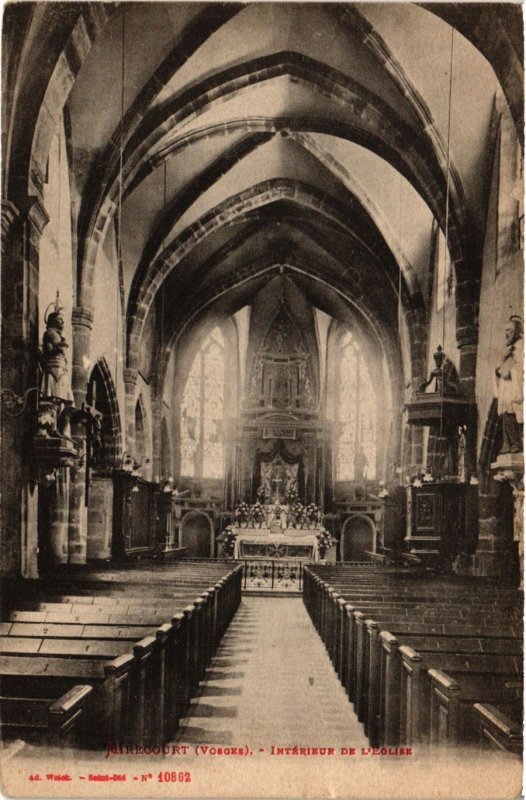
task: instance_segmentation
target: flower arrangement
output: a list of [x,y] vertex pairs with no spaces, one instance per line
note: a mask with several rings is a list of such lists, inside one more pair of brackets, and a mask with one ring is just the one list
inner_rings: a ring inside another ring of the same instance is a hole
[[297,491],[293,488],[289,488],[289,489],[286,495],[286,501],[288,505],[292,507],[293,505],[297,503],[299,498],[298,497]]
[[305,519],[305,511],[303,506],[300,501],[296,501],[293,505],[290,506],[289,516],[293,524],[300,525],[304,523]]
[[237,534],[233,527],[230,525],[224,530],[224,538],[222,546],[223,550],[223,554],[225,557],[232,558],[234,554],[235,548],[235,543],[237,538]]
[[310,503],[310,504],[306,506],[304,511],[306,519],[307,519],[308,523],[315,523],[315,524],[319,522],[321,518],[321,512],[318,506],[314,503]]
[[319,558],[324,559],[327,550],[332,546],[333,542],[332,536],[329,531],[322,527],[316,534]]
[[264,522],[265,518],[265,513],[263,507],[259,501],[252,506],[251,511],[251,518],[255,523],[260,525]]
[[264,504],[267,500],[267,495],[265,487],[262,485],[260,485],[256,493],[257,499],[259,504]]
[[236,507],[234,513],[235,519],[237,523],[243,522],[247,522],[250,517],[250,508],[248,504],[244,501],[240,501]]

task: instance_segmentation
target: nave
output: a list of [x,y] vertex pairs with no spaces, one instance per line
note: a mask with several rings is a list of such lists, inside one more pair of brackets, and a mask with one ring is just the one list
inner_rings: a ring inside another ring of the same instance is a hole
[[[63,727],[42,745],[42,724],[34,713],[3,748],[3,780],[22,780],[30,797],[39,787],[28,783],[28,775],[68,774],[81,797],[87,775],[125,775],[127,796],[137,794],[133,781],[144,774],[164,784],[166,775],[191,775],[203,793],[226,792],[236,769],[236,786],[248,796],[263,796],[269,780],[283,781],[282,797],[294,791],[312,797],[331,791],[358,797],[374,796],[374,786],[391,792],[394,779],[409,798],[435,786],[431,764],[454,797],[463,797],[466,785],[498,798],[510,796],[520,780],[520,739],[520,724],[499,725],[499,711],[476,721],[473,700],[495,702],[501,710],[518,720],[522,672],[521,605],[516,593],[496,592],[486,585],[483,600],[466,581],[418,576],[411,572],[349,563],[343,567],[308,567],[303,596],[240,594],[234,586],[231,592],[230,622],[212,656],[193,659],[189,651],[203,646],[212,618],[199,601],[185,608],[186,621],[199,620],[193,634],[181,635],[181,614],[173,617],[177,637],[164,639],[165,669],[159,669],[159,651],[143,661],[141,682],[130,668],[127,720],[132,735],[121,729],[122,740],[93,745],[93,730],[83,727],[97,694],[83,699],[81,716],[72,720],[74,709],[63,703]],[[119,606],[132,641],[140,622],[154,634],[154,618],[145,601],[135,606],[127,572],[111,569],[84,577],[85,594],[65,596],[66,585],[42,592],[38,611],[12,611],[11,620],[35,619],[35,614],[59,615],[59,607],[72,606],[60,618],[71,620],[46,631],[54,642],[52,659],[42,647],[30,657],[48,665],[39,678],[34,670],[32,680],[51,682],[52,663],[59,661],[60,636],[78,636],[78,619],[84,622],[93,654],[77,652],[84,669],[96,656],[92,638],[97,627],[101,641],[109,645]],[[163,570],[166,597],[173,595],[175,581],[193,591],[200,571],[210,579],[211,566],[193,564],[189,573],[183,564]],[[29,643],[37,625],[19,622],[10,648],[2,636],[0,664],[4,675],[23,639]],[[434,667],[451,674],[439,677],[439,718],[425,731],[425,707],[433,717],[434,687],[426,672]],[[113,618],[109,621],[95,603],[105,610],[103,578],[111,578]],[[155,590],[158,621],[178,602],[166,600]],[[389,719],[382,731],[374,709],[384,700]],[[142,660],[153,642],[144,639],[131,651]],[[151,569],[135,568],[134,583],[151,578]],[[160,682],[166,697],[161,717],[156,701]],[[377,658],[374,647],[386,645],[391,658]],[[157,647],[167,634],[169,624],[157,628]],[[411,722],[401,723],[400,710],[412,708]],[[192,797],[195,787],[179,785],[178,794]],[[479,619],[490,607],[496,626]],[[98,712],[97,727],[116,723]],[[396,597],[405,591],[404,611],[397,610]],[[142,684],[148,691],[143,707],[137,691]],[[184,675],[185,667],[197,669],[198,680]],[[399,681],[408,664],[414,679]],[[156,793],[168,794],[173,787],[156,785]],[[215,607],[220,610],[226,598],[216,596]],[[470,616],[469,595],[478,606]],[[71,639],[67,663],[75,658]],[[23,740],[32,724],[36,735]],[[89,735],[92,745],[78,749]],[[98,658],[107,658],[109,651],[100,649]],[[363,637],[365,623],[372,635]],[[123,654],[130,647],[121,640]],[[496,735],[502,747],[494,749]],[[454,600],[462,598],[463,610]],[[418,681],[413,670],[421,668]]]
[[[273,739],[280,731],[334,734],[340,723],[370,747],[416,747],[419,754],[389,768],[409,772],[419,759],[444,757],[448,770],[468,753],[520,768],[524,473],[523,354],[524,239],[523,24],[520,6],[511,3],[69,2],[6,3],[2,35],[2,226],[0,434],[1,732],[9,764],[56,745],[94,762],[106,747],[179,747],[183,736],[246,735],[251,726]],[[297,769],[297,793],[345,794],[362,762],[351,758],[334,793],[308,756]],[[233,688],[241,694],[219,695],[228,658],[241,661]],[[251,787],[249,771],[266,765],[263,752],[236,777],[231,794]]]
[[344,746],[362,747],[368,743],[342,687],[332,669],[326,652],[307,615],[300,597],[260,597],[246,594],[233,620],[204,679],[199,695],[181,724],[176,741],[231,745],[248,743],[257,751],[262,747],[268,754],[271,747],[331,747],[337,750]]

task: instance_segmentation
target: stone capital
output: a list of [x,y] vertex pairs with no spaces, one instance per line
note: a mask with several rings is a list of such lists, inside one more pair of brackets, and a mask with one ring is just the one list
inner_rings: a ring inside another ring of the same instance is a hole
[[31,195],[17,201],[16,204],[21,216],[29,220],[39,235],[41,236],[50,219],[41,199],[35,195]]
[[13,202],[6,200],[2,200],[1,207],[1,224],[2,246],[2,253],[4,250],[6,241],[14,223],[20,215],[19,209],[17,207]]
[[473,346],[477,347],[478,339],[478,331],[476,326],[472,324],[462,326],[458,326],[456,334],[457,344],[459,349],[467,348]]
[[138,377],[138,370],[131,368],[125,368],[123,371],[123,376],[127,394],[128,393],[133,393],[135,389],[137,383]]
[[73,327],[85,327],[91,330],[93,325],[94,316],[93,309],[85,306],[77,306],[72,309],[72,323]]

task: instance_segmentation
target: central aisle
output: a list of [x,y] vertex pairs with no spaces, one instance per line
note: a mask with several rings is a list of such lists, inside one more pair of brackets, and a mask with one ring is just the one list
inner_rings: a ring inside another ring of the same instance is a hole
[[225,745],[247,743],[255,750],[279,746],[335,747],[367,745],[367,740],[333,668],[323,645],[315,630],[299,597],[263,597],[245,596],[220,646],[186,718],[181,721],[177,742]]

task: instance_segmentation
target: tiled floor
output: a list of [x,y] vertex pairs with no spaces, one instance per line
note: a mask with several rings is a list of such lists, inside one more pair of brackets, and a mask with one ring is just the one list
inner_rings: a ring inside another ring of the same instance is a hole
[[282,598],[244,596],[241,605],[218,650],[199,692],[178,733],[177,742],[234,745],[248,741],[265,750],[271,746],[343,746],[351,742],[355,746],[367,745],[367,740],[335,673],[325,649],[306,612],[301,598],[288,597]]

